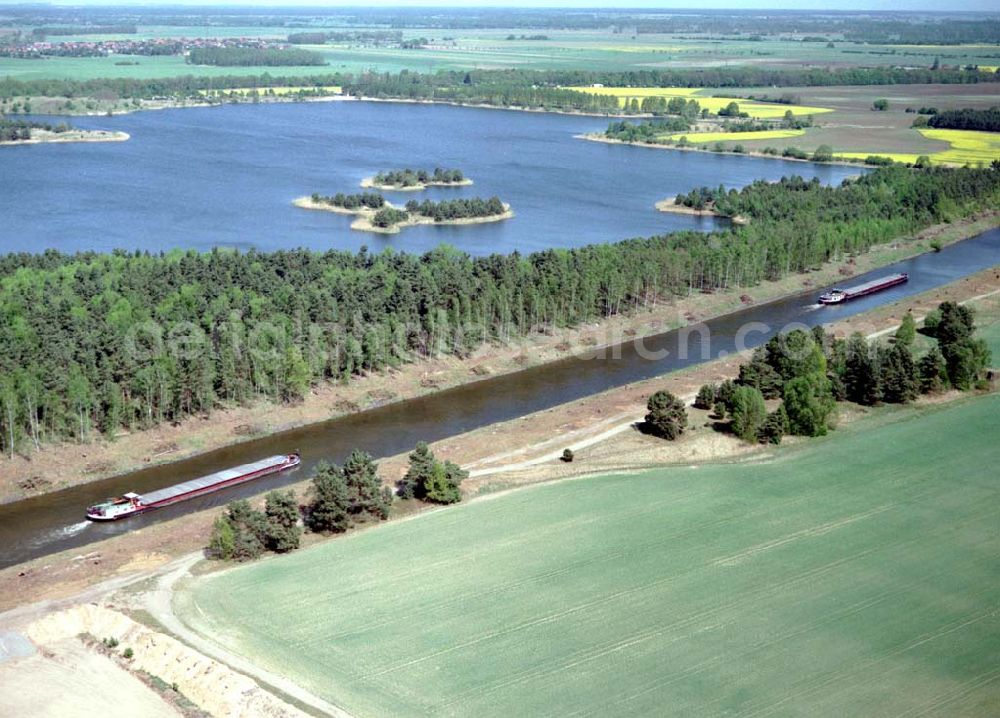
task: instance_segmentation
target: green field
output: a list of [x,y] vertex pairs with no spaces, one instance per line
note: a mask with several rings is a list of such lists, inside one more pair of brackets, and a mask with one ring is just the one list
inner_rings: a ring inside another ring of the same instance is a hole
[[[770,38],[752,41],[701,39],[663,34],[626,35],[609,31],[546,31],[549,40],[506,40],[509,34],[523,35],[524,29],[456,30],[410,28],[404,31],[405,38],[425,37],[431,41],[427,49],[375,48],[357,44],[331,44],[309,48],[322,51],[330,65],[325,68],[294,68],[296,76],[310,75],[325,71],[380,72],[458,70],[508,68],[525,69],[615,71],[696,68],[752,65],[781,68],[807,63],[833,67],[899,64],[930,67],[936,57],[949,64],[997,65],[1000,60],[1000,47],[988,45],[933,46],[900,46],[838,42],[831,48],[822,43]],[[140,61],[140,66],[115,66],[121,57],[102,58],[58,58],[31,60],[0,58],[0,75],[22,79],[53,78],[138,77],[147,78],[189,74],[212,76],[219,74],[259,74],[266,68],[221,68],[185,66],[182,58],[123,58]],[[191,37],[264,37],[281,40],[300,28],[217,26],[141,26],[136,36],[100,35],[60,36],[59,41],[94,40],[120,37],[139,38]]]
[[980,335],[987,343],[990,349],[992,357],[992,365],[995,367],[1000,367],[1000,322],[989,325],[979,331]]
[[290,555],[202,578],[177,595],[176,609],[193,628],[359,715],[732,715],[736,716],[995,715],[1000,701],[1000,485],[992,468],[1000,462],[1000,444],[982,439],[1000,433],[1000,396],[993,395],[942,408],[883,409],[826,437],[779,450],[768,461],[670,468],[635,475],[611,476],[536,486],[386,525]]

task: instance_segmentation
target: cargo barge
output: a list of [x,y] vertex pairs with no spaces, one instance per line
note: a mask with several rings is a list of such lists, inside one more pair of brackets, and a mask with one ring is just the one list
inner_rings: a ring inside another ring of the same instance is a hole
[[286,455],[277,455],[251,463],[231,468],[162,489],[143,494],[127,493],[87,508],[85,517],[94,521],[112,521],[141,513],[277,473],[296,467],[302,462],[298,452]]
[[878,292],[908,281],[908,273],[897,273],[845,289],[834,288],[818,297],[819,303],[827,305],[839,303]]

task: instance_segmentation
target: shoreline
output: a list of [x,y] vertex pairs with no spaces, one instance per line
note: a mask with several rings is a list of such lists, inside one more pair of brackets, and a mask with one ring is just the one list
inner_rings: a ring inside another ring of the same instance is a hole
[[130,137],[128,133],[120,131],[96,130],[72,130],[65,132],[57,133],[45,130],[32,130],[32,138],[25,140],[13,140],[0,142],[0,146],[36,145],[43,144],[78,143],[115,142],[129,141]]
[[[247,407],[221,406],[208,419],[190,418],[176,425],[163,425],[134,433],[122,432],[112,441],[102,438],[86,444],[62,443],[45,445],[41,451],[0,457],[0,503],[9,503],[116,476],[124,475],[150,466],[170,463],[275,434],[485,379],[592,352],[603,347],[661,333],[828,284],[836,283],[898,261],[932,251],[931,240],[946,246],[997,227],[1000,222],[1000,209],[948,224],[934,225],[911,237],[877,247],[860,256],[826,264],[821,270],[762,283],[756,287],[730,289],[707,295],[697,294],[673,298],[629,314],[618,315],[555,331],[540,330],[504,343],[484,344],[465,359],[452,356],[423,357],[386,372],[352,377],[347,386],[328,381],[312,386],[305,400],[296,406],[260,402]],[[43,479],[36,487],[31,480]]]
[[458,187],[471,186],[475,183],[470,179],[464,179],[459,182],[443,182],[431,181],[411,186],[402,186],[375,184],[374,180],[374,176],[363,178],[359,186],[368,189],[376,189],[382,191],[394,191],[399,192],[422,191],[432,187]]
[[660,212],[693,216],[710,216],[729,220],[735,225],[747,225],[750,221],[749,219],[740,215],[736,215],[731,217],[721,214],[712,209],[698,209],[677,204],[674,198],[666,198],[655,203],[655,208]]
[[[293,200],[293,205],[302,209],[318,211],[327,211],[356,217],[349,227],[353,230],[383,234],[396,234],[406,227],[422,225],[449,226],[457,226],[489,223],[502,221],[515,217],[514,213],[509,204],[504,203],[505,211],[501,214],[482,217],[473,217],[436,221],[432,218],[419,215],[410,215],[409,219],[395,224],[390,227],[379,227],[374,225],[371,220],[377,212],[367,208],[352,210],[323,203],[314,202],[311,197],[300,197]],[[387,202],[385,207],[405,211],[405,209]]]
[[875,168],[860,162],[852,162],[844,160],[833,160],[821,162],[815,160],[767,154],[752,150],[741,153],[737,153],[729,151],[715,152],[707,147],[668,145],[653,143],[625,141],[607,137],[600,133],[587,133],[574,135],[574,139],[609,144],[661,150],[689,152],[698,152],[719,155],[730,155],[775,160],[809,163],[813,164],[847,166],[859,168]]

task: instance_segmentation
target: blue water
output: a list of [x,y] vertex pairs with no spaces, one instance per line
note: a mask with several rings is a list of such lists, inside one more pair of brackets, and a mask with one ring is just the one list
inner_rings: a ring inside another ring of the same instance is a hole
[[[146,112],[114,117],[68,118],[79,127],[127,131],[132,139],[123,143],[57,144],[0,148],[0,253],[13,251],[138,249],[156,251],[180,247],[205,250],[218,246],[271,250],[301,246],[319,250],[391,247],[419,253],[446,242],[474,254],[577,246],[686,229],[708,230],[722,225],[719,220],[662,214],[654,209],[654,202],[701,185],[740,187],[753,181],[797,174],[835,183],[858,169],[735,156],[606,145],[575,139],[573,135],[605,129],[605,119],[442,106],[357,102],[243,105]],[[388,237],[349,230],[350,217],[294,208],[291,200],[310,193],[358,192],[361,179],[380,170],[401,167],[459,167],[476,182],[473,187],[432,189],[422,193],[387,193],[391,200],[497,195],[512,205],[517,217],[501,223],[455,227],[418,226]]]

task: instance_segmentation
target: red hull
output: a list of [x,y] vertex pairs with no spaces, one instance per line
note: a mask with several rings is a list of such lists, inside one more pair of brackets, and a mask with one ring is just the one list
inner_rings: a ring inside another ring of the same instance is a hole
[[[265,466],[258,469],[203,485],[197,485],[206,479],[198,479],[165,489],[155,491],[149,494],[152,500],[148,503],[144,503],[140,495],[132,493],[128,494],[122,499],[92,507],[87,512],[87,518],[97,521],[112,521],[128,517],[173,504],[285,471],[300,465],[301,461],[299,454],[288,454],[284,461]],[[176,489],[190,489],[175,493],[170,493]],[[227,470],[219,473],[228,473],[233,470]],[[127,508],[123,504],[131,502]]]

